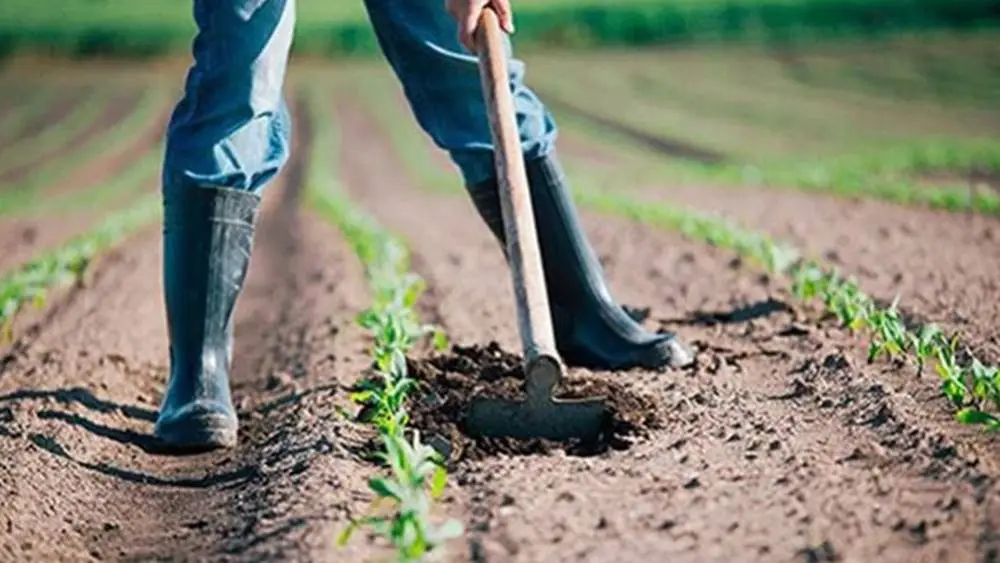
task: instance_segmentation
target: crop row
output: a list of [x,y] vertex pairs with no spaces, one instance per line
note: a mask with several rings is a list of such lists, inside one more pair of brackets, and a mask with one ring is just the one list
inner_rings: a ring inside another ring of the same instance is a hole
[[110,92],[97,88],[92,88],[75,101],[69,114],[11,145],[5,149],[0,173],[36,160],[42,154],[50,154],[71,143],[82,133],[93,126],[104,113],[110,105]]
[[[883,33],[890,30],[995,25],[998,19],[995,0],[954,1],[936,0],[696,0],[663,3],[652,0],[630,0],[621,2],[538,0],[516,10],[519,47],[554,46],[578,48],[607,45],[637,45],[735,41],[777,42]],[[162,0],[137,3],[124,0],[106,0],[97,6],[72,5],[58,0],[8,0],[0,6],[0,56],[26,51],[63,55],[113,55],[139,57],[189,51],[193,28],[189,10],[176,3]],[[298,53],[337,55],[371,55],[377,53],[377,44],[362,10],[356,4],[306,0],[299,2],[300,16],[294,50]]]
[[[775,241],[760,233],[746,229],[726,219],[662,202],[653,203],[637,200],[622,194],[605,192],[588,183],[589,174],[570,163],[566,164],[574,179],[574,191],[579,205],[598,211],[622,216],[657,227],[677,231],[694,240],[734,251],[742,257],[760,264],[777,278],[787,280],[789,291],[807,304],[818,300],[845,328],[867,336],[870,361],[885,356],[911,359],[920,371],[931,364],[942,379],[941,389],[956,408],[958,420],[1000,430],[1000,372],[997,367],[984,364],[968,351],[959,349],[959,335],[947,335],[935,324],[913,327],[905,325],[895,302],[886,308],[861,291],[855,279],[846,276],[817,260],[805,257],[791,244]],[[451,193],[460,192],[460,184],[436,167],[428,156],[431,147],[415,127],[399,127],[401,107],[391,100],[391,94],[366,91],[363,100],[382,122],[407,166],[423,187]]]
[[[996,127],[995,99],[1000,82],[1000,72],[989,63],[998,53],[985,40],[995,34],[986,31],[962,33],[924,33],[886,39],[860,40],[783,49],[721,47],[678,50],[665,53],[661,50],[530,56],[530,83],[545,93],[545,99],[561,99],[649,134],[664,136],[720,153],[729,158],[749,160],[832,155],[877,149],[916,137],[964,138],[969,136],[992,137]],[[888,87],[874,92],[860,84],[832,85],[827,75],[865,68],[875,52],[893,67],[905,67],[932,55],[916,51],[911,42],[916,38],[933,47],[936,64],[954,70],[953,74],[924,69],[895,91]],[[595,64],[614,68],[614,72],[592,73]]]
[[[886,108],[885,100],[861,104],[849,96],[813,103],[815,97],[802,92],[748,95],[756,85],[705,73],[714,86],[709,93],[687,83],[702,84],[703,80],[684,79],[667,63],[642,55],[654,68],[629,70],[616,65],[616,72],[594,74],[584,58],[575,65],[541,58],[535,81],[547,102],[560,112],[560,123],[567,132],[614,139],[622,152],[657,154],[656,167],[645,166],[646,173],[690,180],[819,191],[852,197],[865,197],[948,210],[970,210],[990,214],[1000,213],[1000,196],[996,192],[971,190],[969,184],[956,179],[932,186],[922,178],[941,173],[958,177],[979,174],[995,174],[1000,168],[1000,143],[986,132],[997,118],[995,112],[971,112],[958,105],[947,110],[937,108],[932,118],[918,106],[902,103],[899,109]],[[860,108],[878,114],[864,123],[850,123]],[[968,138],[969,129],[984,132],[983,138]],[[803,105],[801,113],[789,110],[785,105]]]
[[1000,193],[972,189],[969,184],[933,186],[919,183],[920,174],[953,171],[960,176],[964,172],[1000,170],[1000,143],[990,140],[912,142],[862,154],[825,158],[802,158],[773,163],[705,164],[678,159],[666,159],[651,152],[645,142],[590,119],[564,114],[560,122],[567,132],[605,139],[610,154],[623,156],[634,164],[621,177],[622,182],[632,183],[667,177],[677,182],[709,182],[723,186],[741,185],[822,193],[848,198],[860,197],[954,212],[967,211],[993,215],[1000,214]]
[[[129,115],[118,123],[104,130],[78,150],[40,166],[27,177],[19,181],[17,185],[7,187],[0,192],[0,216],[31,212],[45,208],[53,202],[45,200],[45,190],[62,182],[74,182],[73,175],[82,165],[100,157],[122,153],[140,137],[140,131],[151,126],[157,114],[163,110],[167,92],[160,88],[148,88],[143,94],[137,105]],[[71,195],[78,201],[84,197],[84,191]],[[115,191],[113,187],[106,186],[97,188],[106,192]],[[96,203],[87,195],[87,203]]]
[[21,136],[34,120],[49,110],[50,105],[56,94],[56,90],[51,88],[43,88],[32,92],[32,96],[24,103],[16,106],[7,111],[0,123],[0,143],[5,145],[11,140]]
[[[309,91],[305,105],[310,121],[321,124],[314,137],[307,180],[310,205],[339,228],[363,265],[372,294],[372,305],[360,314],[357,320],[373,337],[371,375],[357,385],[352,397],[362,408],[356,420],[374,425],[384,449],[378,456],[390,467],[389,475],[369,478],[369,485],[376,497],[369,515],[353,520],[337,540],[344,545],[358,527],[369,526],[393,545],[401,561],[419,561],[444,542],[463,533],[460,523],[452,519],[436,526],[432,521],[432,502],[444,492],[447,474],[440,454],[422,442],[418,431],[412,429],[406,438],[408,417],[405,403],[416,382],[409,377],[406,354],[425,335],[432,334],[438,347],[446,345],[444,335],[434,327],[421,324],[413,308],[424,287],[424,280],[409,270],[408,252],[403,242],[381,227],[373,218],[356,207],[338,186],[334,168],[329,165],[329,155],[336,154],[339,140],[326,105],[314,91]],[[384,513],[385,503],[393,505],[388,514]]]

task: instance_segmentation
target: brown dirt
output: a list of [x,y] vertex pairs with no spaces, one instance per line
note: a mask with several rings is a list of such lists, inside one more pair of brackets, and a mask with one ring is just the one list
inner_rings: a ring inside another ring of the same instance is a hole
[[[863,345],[840,331],[790,310],[790,297],[761,276],[743,269],[730,255],[615,218],[585,214],[585,222],[616,293],[627,304],[651,307],[661,327],[677,330],[701,351],[694,368],[660,375],[636,370],[629,373],[594,373],[574,369],[569,376],[603,379],[641,396],[657,396],[666,418],[626,447],[587,457],[556,449],[529,455],[466,456],[453,466],[454,502],[445,506],[471,530],[465,544],[451,547],[454,561],[636,560],[646,556],[685,561],[918,560],[976,561],[995,557],[998,547],[997,466],[989,451],[996,444],[951,422],[937,397],[910,395],[902,383],[911,376],[865,363]],[[357,104],[342,102],[337,115],[344,133],[343,174],[355,197],[412,244],[415,266],[431,288],[424,301],[423,319],[441,324],[461,347],[497,341],[503,351],[518,349],[509,279],[498,248],[464,196],[440,197],[408,189],[408,178],[373,121]],[[459,369],[440,371],[441,361],[423,359],[439,367],[432,380],[461,377]],[[468,439],[457,435],[449,445],[461,449]],[[432,387],[441,396],[445,384]]]
[[433,444],[449,444],[440,451],[453,463],[468,459],[482,460],[491,455],[524,455],[549,452],[560,449],[579,455],[594,455],[613,449],[626,449],[634,437],[645,434],[648,429],[663,427],[663,414],[655,397],[640,395],[613,381],[579,377],[564,383],[555,395],[562,399],[608,397],[608,409],[598,437],[594,441],[561,443],[543,439],[520,440],[509,438],[470,437],[466,432],[466,412],[470,402],[479,397],[523,400],[524,374],[519,356],[506,352],[495,341],[485,345],[453,346],[449,353],[437,355],[424,360],[410,361],[409,372],[419,383],[410,411],[413,425],[422,429]]

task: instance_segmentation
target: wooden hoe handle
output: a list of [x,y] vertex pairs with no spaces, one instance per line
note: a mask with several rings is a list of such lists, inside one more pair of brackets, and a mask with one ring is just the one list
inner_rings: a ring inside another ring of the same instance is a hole
[[479,55],[479,66],[495,149],[500,197],[510,265],[516,299],[518,324],[524,354],[526,374],[530,375],[538,362],[555,363],[562,368],[556,349],[537,234],[510,86],[503,34],[496,11],[488,7],[482,13],[476,39]]

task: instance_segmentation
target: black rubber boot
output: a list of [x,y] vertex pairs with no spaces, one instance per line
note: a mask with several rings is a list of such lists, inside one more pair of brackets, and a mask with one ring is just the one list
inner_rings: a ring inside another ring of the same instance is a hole
[[200,450],[235,446],[237,437],[238,421],[231,399],[228,374],[232,356],[232,319],[235,303],[245,280],[252,250],[253,232],[260,197],[249,192],[224,188],[191,187],[176,189],[164,201],[164,286],[170,344],[170,375],[155,428],[156,437],[168,448]]
[[[578,218],[561,168],[555,155],[525,162],[527,171],[558,351],[568,365],[600,369],[625,369],[636,367],[655,369],[686,366],[693,361],[693,352],[673,334],[649,332],[614,301],[605,283],[602,268],[589,244]],[[507,253],[497,182],[493,180],[468,188],[476,209]]]

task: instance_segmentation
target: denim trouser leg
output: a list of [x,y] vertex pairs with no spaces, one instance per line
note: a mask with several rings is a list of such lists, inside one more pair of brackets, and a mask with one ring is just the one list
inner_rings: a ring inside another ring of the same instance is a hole
[[[365,0],[367,10],[382,50],[398,78],[417,121],[439,147],[447,151],[462,172],[467,185],[476,184],[495,176],[493,145],[486,106],[482,91],[477,57],[467,51],[457,39],[457,24],[446,11],[443,0]],[[552,116],[534,93],[524,85],[525,64],[511,57],[510,41],[506,45],[509,63],[510,79],[523,151],[527,158],[547,155],[555,141],[557,130]]]
[[188,73],[183,97],[174,110],[168,127],[163,182],[165,194],[176,187],[206,185],[233,188],[260,193],[269,180],[279,173],[287,160],[290,140],[290,117],[282,93],[295,19],[295,0],[194,0],[194,16],[199,30],[193,48],[194,63]]

